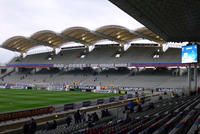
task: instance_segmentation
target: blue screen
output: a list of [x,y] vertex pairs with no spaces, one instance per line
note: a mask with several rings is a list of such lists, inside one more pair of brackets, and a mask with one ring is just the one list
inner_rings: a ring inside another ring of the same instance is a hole
[[198,61],[198,54],[197,51],[198,51],[197,47],[198,49],[197,45],[192,45],[190,46],[186,46],[182,47],[182,63],[197,63]]

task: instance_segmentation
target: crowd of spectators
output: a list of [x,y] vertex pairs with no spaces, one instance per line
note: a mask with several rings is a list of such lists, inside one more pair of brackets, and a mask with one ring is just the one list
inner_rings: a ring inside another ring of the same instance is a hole
[[[90,127],[94,126],[94,125],[98,120],[99,122],[99,116],[96,112],[92,113],[85,114],[87,113],[84,111],[77,110],[74,114],[73,116],[75,117],[73,118],[69,115],[68,116],[66,119],[66,122],[67,126],[65,127],[69,127],[71,124],[73,120],[74,119],[74,123],[77,125],[81,123],[85,123],[89,125],[87,126]],[[107,117],[111,115],[109,111],[107,110],[109,109],[103,109],[101,112],[101,118],[103,118]]]
[[111,115],[108,110],[109,109],[103,109],[101,112],[101,118],[107,117]]
[[[67,115],[65,122],[66,122],[66,128],[70,127],[72,123],[72,122],[76,125],[80,125],[78,124],[83,123],[87,125],[89,129],[96,125],[96,121],[97,123],[100,119],[111,116],[111,115],[108,109],[103,109],[101,110],[101,114],[100,116],[96,113],[98,112],[89,113],[85,114],[87,113],[84,111],[77,110],[73,115]],[[143,110],[142,105],[144,102],[144,100],[143,99],[138,97],[135,101],[131,100],[128,105],[125,105],[124,110],[122,116],[122,121],[126,122],[130,122],[131,120],[130,116],[128,115],[131,113],[142,112]],[[36,126],[37,128],[36,121],[33,119],[30,120],[32,121],[25,123],[24,128],[24,134],[34,134],[36,131]],[[57,124],[56,120],[53,120],[53,122],[47,122],[46,125],[46,130],[52,130],[57,128]],[[149,103],[149,108],[147,109],[154,109],[154,105],[151,101],[151,103]]]

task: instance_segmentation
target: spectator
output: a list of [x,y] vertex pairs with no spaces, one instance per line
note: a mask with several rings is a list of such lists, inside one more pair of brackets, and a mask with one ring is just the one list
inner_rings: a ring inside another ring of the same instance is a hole
[[35,134],[37,128],[37,124],[35,120],[33,118],[31,119],[30,128],[30,134]]
[[133,112],[134,108],[134,104],[132,100],[129,102],[129,106],[130,112]]
[[52,129],[56,129],[57,127],[57,123],[55,119],[53,122]]
[[138,107],[137,112],[142,112],[142,107],[139,103]]
[[141,103],[144,104],[145,102],[145,97],[142,97],[141,99]]
[[69,115],[66,119],[67,126],[69,127],[72,121],[71,115],[70,117]]
[[86,121],[86,112],[84,110],[81,115],[81,121],[84,122]]
[[137,104],[139,105],[141,102],[140,98],[137,98],[136,101]]
[[103,110],[101,110],[101,118],[107,117],[106,116],[106,112],[103,108]]
[[143,90],[141,95],[144,97],[145,95]]
[[135,97],[138,97],[138,92],[136,90],[135,95]]
[[183,91],[182,96],[186,96],[185,95]]
[[95,122],[99,120],[99,118],[96,112],[94,112],[93,115],[93,122]]
[[154,91],[152,89],[152,95]]
[[110,114],[107,108],[105,111],[106,116],[110,116]]
[[51,129],[51,127],[48,121],[46,124],[46,129],[47,131]]
[[161,96],[159,96],[159,100],[163,100],[163,97]]
[[179,95],[176,93],[174,97],[177,98],[179,98]]
[[25,122],[24,126],[23,127],[24,134],[28,134],[29,129],[29,125],[28,122]]
[[87,119],[88,122],[92,121],[92,117],[89,113],[88,116],[88,121]]
[[77,113],[76,111],[74,114],[75,125],[76,124],[78,124]]
[[81,122],[81,119],[80,110],[77,110],[77,113],[76,111],[74,115],[75,123],[76,124],[77,124]]
[[78,123],[81,123],[81,115],[80,110],[77,111]]
[[88,127],[91,128],[93,126],[92,121],[92,117],[89,113],[88,116]]
[[174,98],[174,94],[175,95],[173,91],[171,93],[171,97]]

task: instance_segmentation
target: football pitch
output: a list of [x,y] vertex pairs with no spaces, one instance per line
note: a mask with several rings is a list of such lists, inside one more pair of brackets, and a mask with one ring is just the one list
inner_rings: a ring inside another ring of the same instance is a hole
[[8,112],[17,111],[28,109],[43,107],[48,106],[56,105],[61,104],[65,104],[74,102],[78,102],[82,101],[91,100],[102,98],[106,98],[115,96],[119,96],[120,94],[97,93],[88,92],[72,91],[68,92],[64,91],[51,91],[37,90],[33,90],[5,89],[0,89],[0,113],[4,113]]

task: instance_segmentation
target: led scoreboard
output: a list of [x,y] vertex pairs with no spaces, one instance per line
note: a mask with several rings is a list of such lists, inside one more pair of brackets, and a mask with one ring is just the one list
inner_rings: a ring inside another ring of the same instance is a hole
[[199,58],[197,57],[199,57],[198,54],[198,45],[193,45],[189,46],[186,46],[182,47],[182,63],[197,63]]

